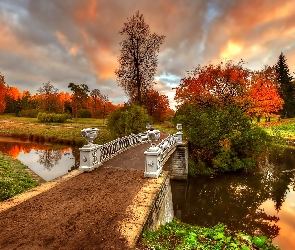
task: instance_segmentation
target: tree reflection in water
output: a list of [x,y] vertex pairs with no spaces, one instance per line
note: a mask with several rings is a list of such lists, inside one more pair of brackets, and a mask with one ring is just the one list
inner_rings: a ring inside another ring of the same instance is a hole
[[58,165],[59,159],[60,161],[62,157],[62,153],[60,150],[46,149],[44,150],[39,150],[36,152],[39,156],[38,164],[39,162],[41,166],[42,164],[46,169],[50,171],[54,166]]
[[276,224],[279,220],[278,216],[271,216],[266,213],[262,207],[263,203],[268,200],[273,200],[277,212],[281,209],[282,205],[285,200],[290,187],[294,187],[294,174],[295,150],[286,150],[281,155],[274,153],[269,156],[266,166],[262,172],[250,174],[242,173],[226,174],[215,176],[200,176],[193,178],[189,178],[188,182],[175,181],[171,181],[172,187],[174,210],[176,216],[180,217],[183,222],[203,226],[212,226],[221,223],[226,224],[230,229],[243,231],[252,235],[258,235],[263,234],[270,238],[274,238],[279,235],[280,228]]

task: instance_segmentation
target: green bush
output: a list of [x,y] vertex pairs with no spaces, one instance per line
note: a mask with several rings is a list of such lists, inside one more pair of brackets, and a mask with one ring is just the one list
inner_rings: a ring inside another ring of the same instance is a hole
[[[191,156],[196,163],[196,166],[200,166],[200,172],[206,172],[211,173],[211,171],[204,171],[204,165],[217,172],[235,171],[239,169],[251,168],[255,166],[261,153],[270,147],[272,139],[265,131],[256,125],[251,123],[250,119],[242,113],[240,109],[232,105],[230,105],[222,109],[214,108],[200,109],[193,105],[185,105],[177,111],[175,118],[175,122],[183,124],[184,136],[191,142]],[[199,172],[195,168],[192,172]]]
[[44,123],[64,123],[68,118],[69,120],[69,115],[67,114],[63,114],[47,113],[43,113],[39,112],[37,117],[38,121]]
[[91,118],[92,116],[91,111],[90,111],[87,109],[82,109],[78,110],[78,118]]
[[257,237],[253,237],[242,232],[233,231],[227,228],[227,226],[223,224],[218,224],[211,227],[203,227],[195,225],[196,226],[184,223],[175,218],[173,221],[160,226],[156,231],[144,231],[139,242],[140,249],[161,249],[165,250],[172,249],[178,250],[191,249],[238,249],[247,250],[254,249],[275,250],[279,250],[278,246],[273,245],[271,240],[264,236]]
[[132,133],[136,134],[141,132],[145,130],[146,124],[147,123],[151,123],[152,119],[147,113],[147,111],[143,108],[139,106],[133,104],[133,105],[118,109],[109,115],[107,124],[107,128],[110,132],[112,138],[122,137],[123,136],[128,135]]
[[27,110],[21,110],[18,115],[21,117],[33,118],[37,118],[38,114],[39,111],[36,109],[29,109]]

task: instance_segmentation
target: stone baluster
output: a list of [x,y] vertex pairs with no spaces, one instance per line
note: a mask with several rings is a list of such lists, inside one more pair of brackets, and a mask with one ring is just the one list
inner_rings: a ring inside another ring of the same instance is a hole
[[174,135],[177,137],[177,142],[178,146],[180,144],[182,144],[182,134],[183,136],[182,129],[182,124],[177,124],[176,129],[177,127],[178,132]]

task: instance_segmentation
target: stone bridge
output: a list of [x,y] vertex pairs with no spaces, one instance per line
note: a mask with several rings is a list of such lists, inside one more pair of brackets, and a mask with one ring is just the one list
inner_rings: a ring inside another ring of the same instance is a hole
[[174,217],[170,182],[170,178],[187,178],[187,145],[182,140],[181,126],[179,124],[177,133],[160,138],[160,131],[152,130],[136,135],[132,135],[120,138],[103,145],[94,145],[93,141],[98,131],[94,128],[84,129],[83,133],[88,142],[80,151],[81,161],[80,168],[50,182],[44,183],[39,186],[5,201],[0,203],[0,249],[130,249],[134,249],[137,241],[144,229],[156,229],[161,224],[171,221]]
[[156,145],[160,137],[160,130],[149,130],[145,133],[135,134],[116,139],[103,145],[93,144],[93,140],[97,137],[98,129],[94,128],[82,129],[82,134],[89,143],[81,148],[80,149],[80,165],[79,170],[84,171],[91,171],[97,168],[105,162],[125,151],[140,144],[151,142],[151,146],[144,152],[145,156],[145,168],[144,177],[158,178],[164,168],[170,172],[170,178],[177,179],[186,179],[188,172],[188,155],[187,144],[182,139],[182,124],[177,124],[178,132],[172,135],[169,135]]

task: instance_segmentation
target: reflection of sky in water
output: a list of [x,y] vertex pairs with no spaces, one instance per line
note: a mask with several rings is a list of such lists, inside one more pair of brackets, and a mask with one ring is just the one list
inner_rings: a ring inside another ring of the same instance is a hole
[[279,236],[273,239],[273,244],[278,245],[282,250],[295,249],[295,191],[293,191],[292,187],[290,187],[290,191],[287,193],[286,198],[281,208],[282,209],[277,212],[275,209],[275,204],[272,200],[268,200],[261,204],[260,208],[263,208],[267,214],[272,215],[279,217],[279,221],[276,223],[280,228]]
[[39,154],[37,154],[43,150],[41,150],[37,151],[32,149],[29,154],[27,153],[21,152],[17,158],[24,164],[28,166],[29,168],[46,181],[50,181],[58,177],[68,173],[68,172],[75,163],[74,157],[72,155],[72,150],[69,150],[65,156],[63,152],[62,154],[62,158],[58,161],[58,164],[53,166],[50,170],[46,168],[38,162],[39,158]]

